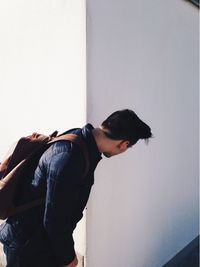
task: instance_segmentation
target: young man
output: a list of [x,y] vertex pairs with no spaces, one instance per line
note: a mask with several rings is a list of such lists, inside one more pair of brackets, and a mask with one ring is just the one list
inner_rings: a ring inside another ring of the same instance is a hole
[[77,223],[82,217],[82,213],[87,203],[91,188],[94,182],[94,171],[98,163],[102,158],[102,154],[108,158],[126,151],[127,149],[136,144],[139,139],[144,139],[147,141],[152,135],[150,127],[143,122],[132,110],[125,109],[113,113],[104,121],[100,127],[96,128],[89,124],[82,128],[73,129],[67,132],[76,134],[81,136],[86,145],[89,155],[89,170],[83,179],[85,168],[85,159],[79,145],[73,143],[69,141],[59,141],[51,145],[44,153],[40,159],[36,168],[21,191],[18,201],[24,203],[41,197],[46,194],[46,199],[45,204],[28,210],[20,214],[9,217],[5,223],[0,226],[0,240],[3,244],[7,260],[7,267],[74,267],[78,264],[74,248],[74,243],[72,235]]

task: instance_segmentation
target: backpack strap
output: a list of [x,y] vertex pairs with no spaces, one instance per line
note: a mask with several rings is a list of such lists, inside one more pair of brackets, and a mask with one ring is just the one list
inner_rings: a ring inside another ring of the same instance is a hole
[[87,147],[83,139],[79,136],[75,134],[67,134],[63,135],[60,136],[56,137],[55,137],[49,142],[47,143],[50,144],[59,141],[64,141],[62,140],[70,141],[80,146],[82,151],[84,155],[86,165],[85,167],[85,171],[83,176],[84,178],[87,174],[89,170],[90,161],[89,160],[89,155]]

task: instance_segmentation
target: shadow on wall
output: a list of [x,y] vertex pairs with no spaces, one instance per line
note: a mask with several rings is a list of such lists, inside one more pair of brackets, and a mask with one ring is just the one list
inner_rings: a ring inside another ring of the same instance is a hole
[[[151,260],[149,266],[152,267],[156,266],[157,267],[199,267],[198,263],[199,251],[199,245],[198,243],[199,239],[198,234],[199,232],[198,227],[199,223],[198,221],[198,217],[193,218],[193,216],[187,216],[187,211],[183,210],[175,213],[178,213],[170,218],[164,217],[161,219],[162,224],[162,228],[159,229],[159,234],[156,241],[156,245],[152,248],[149,260]],[[171,207],[173,205],[168,205],[167,207]],[[188,262],[192,262],[190,266]],[[198,236],[193,240],[192,239],[196,236]],[[195,266],[195,261],[197,263]],[[182,225],[182,227],[179,226]]]
[[192,241],[182,250],[173,258],[167,263],[162,267],[199,267],[199,236]]

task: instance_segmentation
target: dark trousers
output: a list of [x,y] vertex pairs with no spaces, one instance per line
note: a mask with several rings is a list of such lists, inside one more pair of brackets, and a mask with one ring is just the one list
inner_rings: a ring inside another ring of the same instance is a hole
[[7,263],[6,267],[62,267],[56,261],[53,251],[50,248],[48,243],[41,241],[41,237],[40,235],[38,239],[37,233],[23,248],[16,250],[5,245],[4,245],[3,249],[6,256]]
[[44,253],[41,255],[37,255],[34,253],[31,254],[33,255],[30,255],[22,253],[17,253],[15,250],[11,249],[4,245],[4,252],[6,256],[6,259],[7,263],[6,267],[62,267],[58,265],[57,265],[52,258],[51,255],[45,254]]
[[7,264],[6,266],[9,267],[19,267],[19,262],[18,255],[14,252],[16,251],[9,250],[9,248],[8,247],[4,245],[3,248],[4,252],[6,256]]

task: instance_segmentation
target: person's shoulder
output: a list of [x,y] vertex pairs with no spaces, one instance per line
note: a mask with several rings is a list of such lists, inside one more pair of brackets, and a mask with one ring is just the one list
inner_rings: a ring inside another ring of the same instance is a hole
[[52,159],[55,162],[60,161],[60,159],[65,160],[68,158],[68,160],[71,156],[72,150],[72,146],[70,142],[68,141],[58,141],[54,143],[50,145],[51,146],[47,148],[40,158],[39,163],[39,165],[44,166],[48,166],[51,161],[52,163]]
[[54,157],[60,155],[62,155],[62,157],[74,158],[79,159],[77,158],[82,158],[82,153],[80,145],[77,144],[67,140],[61,140],[54,143],[45,151],[44,156],[47,160],[48,157]]
[[51,148],[49,148],[52,153],[52,154],[56,155],[54,154],[65,153],[70,153],[72,152],[72,148],[73,146],[71,142],[67,140],[61,140],[59,141],[58,141],[54,143],[49,147]]

